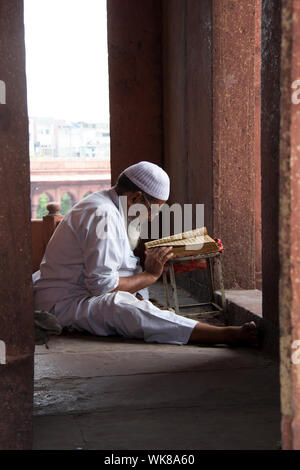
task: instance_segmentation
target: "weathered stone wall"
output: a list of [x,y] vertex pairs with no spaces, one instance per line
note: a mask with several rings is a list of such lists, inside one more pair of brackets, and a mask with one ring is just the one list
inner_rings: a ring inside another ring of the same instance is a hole
[[256,269],[255,223],[256,219],[256,170],[257,166],[255,158],[256,143],[255,136],[255,90],[256,44],[256,16],[257,2],[253,0],[247,2],[223,1],[215,0],[213,4],[213,125],[214,211],[214,234],[221,238],[226,248],[223,259],[226,288],[238,288],[251,289],[256,287],[255,273]]
[[205,222],[210,232],[212,229],[212,177],[213,171],[211,158],[212,152],[212,86],[211,63],[211,2],[207,0],[200,2],[193,0],[187,2],[183,0],[165,0],[163,4],[163,38],[164,104],[164,155],[165,167],[171,178],[171,190],[170,201],[182,204],[205,204]]
[[[163,2],[163,42],[164,98],[164,156],[165,166],[171,177],[172,185],[170,202],[205,204],[205,224],[211,234],[222,239],[226,248],[223,258],[225,284],[227,288],[254,288],[259,285],[261,257],[260,182],[260,31],[257,25],[260,19],[260,0],[253,0],[249,2],[223,1],[198,1],[171,0]],[[190,284],[200,285],[202,276],[194,273],[190,276]]]
[[[170,203],[180,203],[183,209],[183,204],[205,204],[205,218],[204,222],[208,229],[209,233],[213,233],[213,176],[212,153],[212,82],[211,1],[183,0],[163,0],[163,72],[164,134],[164,159],[165,167],[171,178],[171,186]],[[200,297],[208,295],[203,272],[195,272],[191,274],[186,274],[178,277],[178,282]],[[192,227],[196,227],[194,210]]]
[[23,14],[23,0],[0,0],[0,79],[6,83],[6,105],[0,104],[0,308],[0,339],[6,343],[7,364],[0,366],[0,449],[26,449],[31,447],[33,384],[33,361],[34,341],[32,292],[31,287],[31,263],[30,198],[29,147],[26,86]]
[[110,84],[111,157],[112,182],[114,184],[119,173],[131,164],[143,160],[147,160],[159,164],[163,163],[162,148],[162,75],[161,52],[161,0],[108,0],[107,4],[108,12],[108,45]]
[[261,126],[262,130],[261,138],[262,196],[261,200],[262,212],[262,236],[263,310],[264,317],[278,326],[278,301],[279,259],[278,235],[279,201],[279,143],[280,109],[280,23],[281,19],[280,0],[262,0],[262,79],[261,83],[262,93]]
[[[300,106],[299,93],[291,99],[293,91],[292,85],[295,81],[300,80],[300,5],[298,0],[288,0],[282,2],[282,8],[281,25],[282,29],[281,50],[281,94],[280,109],[281,113],[280,130],[280,210],[279,233],[280,273],[279,305],[280,309],[280,348],[281,362],[280,366],[281,382],[282,432],[283,449],[289,449],[300,450],[300,374],[299,351],[300,331],[300,242],[299,238],[300,228],[300,188],[299,184],[300,168]],[[300,89],[299,83],[295,91]]]

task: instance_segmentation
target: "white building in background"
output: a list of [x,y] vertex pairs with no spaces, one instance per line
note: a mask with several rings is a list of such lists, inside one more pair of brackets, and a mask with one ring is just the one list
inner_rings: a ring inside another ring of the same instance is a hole
[[61,120],[56,120],[49,118],[29,118],[30,145],[30,157],[44,156],[56,158],[94,158],[106,160],[110,158],[110,144],[109,123],[98,123],[76,122]]
[[30,155],[33,156],[43,155],[44,156],[53,156],[54,137],[53,128],[53,119],[47,118],[30,118],[29,121],[30,147]]

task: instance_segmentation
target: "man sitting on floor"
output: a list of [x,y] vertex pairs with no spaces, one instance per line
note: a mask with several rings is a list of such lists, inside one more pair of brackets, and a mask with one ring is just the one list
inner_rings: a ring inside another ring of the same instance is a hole
[[116,186],[108,190],[93,193],[75,205],[60,223],[48,244],[39,270],[33,276],[35,309],[53,312],[61,326],[87,331],[98,336],[120,335],[127,338],[142,339],[147,342],[152,342],[182,345],[191,342],[214,344],[220,343],[257,345],[257,332],[255,324],[251,322],[239,327],[219,327],[201,323],[194,320],[177,315],[172,311],[160,309],[150,302],[147,288],[158,280],[162,273],[164,265],[172,256],[170,246],[151,249],[146,256],[143,270],[140,264],[140,259],[134,255],[133,250],[136,243],[128,237],[128,225],[120,204],[120,196],[127,196],[127,211],[135,204],[144,204],[151,221],[151,205],[155,204],[160,208],[168,200],[170,183],[168,175],[158,166],[149,162],[140,162],[128,168],[120,175]]

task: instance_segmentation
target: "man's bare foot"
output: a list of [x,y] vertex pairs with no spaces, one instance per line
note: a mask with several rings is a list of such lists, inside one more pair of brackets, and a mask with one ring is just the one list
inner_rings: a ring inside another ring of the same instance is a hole
[[249,345],[255,347],[259,346],[258,339],[258,334],[256,325],[254,321],[251,321],[239,327],[231,327],[229,332],[228,344],[235,345]]
[[255,323],[253,321],[240,326],[227,326],[223,327],[210,325],[205,323],[198,322],[195,326],[188,341],[193,343],[216,344],[240,345],[258,347],[258,335]]

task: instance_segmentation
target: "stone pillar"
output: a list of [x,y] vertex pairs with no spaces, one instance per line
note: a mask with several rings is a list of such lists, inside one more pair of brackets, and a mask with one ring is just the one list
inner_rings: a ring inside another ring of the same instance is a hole
[[280,108],[281,112],[280,131],[280,204],[279,237],[280,268],[279,299],[280,315],[281,395],[282,417],[282,440],[284,449],[300,450],[300,318],[299,314],[300,310],[300,197],[299,177],[300,173],[300,58],[300,4],[298,0],[287,0],[282,2],[281,26],[282,30],[281,51],[281,95]]
[[170,202],[183,204],[205,204],[205,224],[211,234],[212,230],[213,175],[212,158],[212,79],[211,56],[212,52],[211,43],[211,1],[186,0],[165,0],[163,4],[163,13],[164,25],[163,29],[164,73],[164,150],[165,166],[171,178],[171,189]]
[[29,139],[28,132],[27,103],[23,14],[23,0],[0,0],[0,79],[6,83],[6,105],[0,104],[0,340],[6,343],[6,364],[0,364],[0,449],[30,449],[32,445],[33,362],[34,339],[33,307],[31,282],[32,264],[30,213]]
[[278,240],[279,196],[279,155],[280,97],[280,23],[281,19],[280,4],[279,0],[262,0],[262,58],[261,91],[262,100],[261,109],[261,161],[262,183],[262,277],[263,303],[263,318],[278,326],[278,307],[279,255]]
[[261,13],[262,7],[262,0],[256,0],[255,11],[255,46],[254,69],[255,116],[254,123],[254,147],[255,169],[255,199],[254,203],[255,219],[255,283],[257,289],[262,290],[262,230],[261,207],[261,181],[262,177],[261,168],[261,31],[262,17]]
[[142,160],[147,160],[161,165],[163,161],[162,154],[162,72],[161,53],[161,0],[107,0],[108,20],[109,87],[110,93],[111,151],[111,160],[112,182],[114,184],[119,173],[128,166]]
[[164,82],[163,86],[164,120],[164,154],[165,168],[169,175],[171,180],[170,203],[178,202],[182,204],[186,203],[188,180],[186,157],[187,159],[186,140],[186,67],[186,0],[165,0],[163,3],[163,78]]
[[255,106],[256,66],[256,37],[257,1],[239,2],[232,0],[214,0],[212,9],[213,21],[213,167],[214,219],[214,234],[222,240],[226,249],[223,258],[225,281],[225,288],[235,288],[252,289],[256,287],[255,273],[256,269],[256,200],[259,195],[256,190],[256,170],[258,166],[255,157],[256,143],[255,134],[257,130],[255,126],[256,110]]
[[[195,204],[204,204],[204,223],[211,234],[213,230],[213,188],[212,143],[212,53],[211,10],[212,6],[210,0],[163,0],[163,49],[164,155],[165,168],[170,176],[171,184],[170,204],[180,203],[183,209],[185,204],[193,204],[193,228],[196,228]],[[205,295],[206,280],[203,272],[193,272],[182,276],[178,276],[177,282],[201,298]],[[171,232],[173,227],[171,218]]]
[[[201,1],[165,0],[163,4],[163,59],[164,93],[164,150],[165,166],[171,177],[171,202],[205,204],[205,223],[210,233],[222,239],[226,248],[223,258],[224,276],[227,288],[252,289],[260,285],[261,259],[261,223],[260,210],[261,206],[260,129],[260,34],[261,0],[253,0],[245,3],[232,0]],[[197,274],[191,274],[197,283]]]

